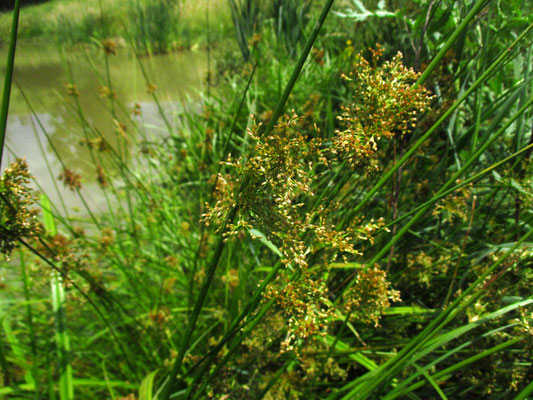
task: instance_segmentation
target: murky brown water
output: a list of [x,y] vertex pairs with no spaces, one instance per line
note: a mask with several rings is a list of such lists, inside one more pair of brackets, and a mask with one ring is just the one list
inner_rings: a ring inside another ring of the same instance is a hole
[[[27,158],[32,173],[53,202],[59,199],[52,181],[62,172],[61,165],[38,122],[42,125],[67,167],[82,175],[85,195],[92,208],[99,209],[103,199],[96,183],[94,166],[90,161],[89,151],[80,142],[84,135],[73,105],[73,98],[66,96],[66,85],[69,81],[68,68],[60,51],[54,45],[36,45],[22,44],[17,48],[14,79],[25,94],[36,114],[31,113],[19,89],[14,85],[11,99],[6,140],[7,144],[16,156]],[[190,107],[199,101],[206,74],[206,56],[201,52],[184,52],[141,58],[151,83],[157,85],[157,95],[169,119],[185,106]],[[134,54],[120,47],[117,55],[109,56],[109,68],[112,86],[117,96],[116,102],[122,104],[129,116],[125,115],[120,107],[115,107],[119,120],[124,121],[131,117],[145,128],[149,135],[164,135],[167,130],[152,97],[147,91],[146,82]],[[100,87],[107,85],[105,59],[103,52],[97,49],[78,49],[67,54],[74,81],[80,93],[79,99],[86,119],[112,143],[116,143],[116,131],[108,100],[100,97]],[[61,193],[69,208],[81,207],[81,203],[76,194],[66,189],[59,183]],[[0,49],[1,79],[3,84],[7,48]],[[5,148],[2,169],[15,157]],[[141,105],[142,116],[134,116],[132,111],[136,102]],[[52,175],[48,171],[46,160],[51,165]],[[39,145],[38,140],[43,144],[44,154]]]

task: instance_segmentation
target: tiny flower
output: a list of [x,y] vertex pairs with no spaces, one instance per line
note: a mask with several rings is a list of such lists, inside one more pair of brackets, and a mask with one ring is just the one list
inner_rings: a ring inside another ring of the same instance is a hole
[[115,40],[108,38],[103,40],[102,41],[102,45],[104,52],[108,55],[116,55],[117,44]]
[[156,85],[152,83],[147,83],[147,90],[148,94],[153,94],[158,89],[157,85]]
[[78,174],[71,170],[67,168],[65,168],[61,174],[58,177],[59,180],[63,181],[64,185],[73,191],[82,187],[81,180],[81,175]]

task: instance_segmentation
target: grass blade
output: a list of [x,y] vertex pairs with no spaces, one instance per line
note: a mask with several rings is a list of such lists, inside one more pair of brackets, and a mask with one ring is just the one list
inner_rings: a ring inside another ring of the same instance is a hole
[[20,8],[20,0],[15,0],[12,24],[6,69],[6,72],[2,97],[2,102],[0,112],[0,164],[1,166],[6,131],[9,106],[10,99],[14,65],[16,46]]

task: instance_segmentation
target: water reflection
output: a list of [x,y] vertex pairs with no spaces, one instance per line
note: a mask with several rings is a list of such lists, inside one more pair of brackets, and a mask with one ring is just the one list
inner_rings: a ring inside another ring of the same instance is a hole
[[[99,208],[103,200],[97,189],[95,166],[91,163],[88,148],[80,143],[84,136],[84,131],[79,119],[74,99],[67,95],[66,85],[69,81],[69,69],[80,95],[78,97],[85,119],[113,145],[117,145],[117,131],[109,100],[101,97],[100,93],[102,86],[108,86],[104,53],[97,49],[79,49],[63,55],[55,46],[23,44],[17,48],[14,78],[20,90],[14,85],[11,100],[6,139],[7,144],[16,156],[26,156],[32,172],[53,202],[59,200],[46,164],[47,159],[55,179],[61,173],[62,167],[41,127],[42,126],[67,167],[82,175],[86,196],[92,207]],[[141,59],[151,83],[157,86],[157,94],[166,115],[172,120],[172,115],[181,111],[184,105],[198,100],[206,73],[205,55],[200,52],[185,52],[149,57]],[[119,48],[118,55],[109,57],[109,70],[112,88],[116,93],[116,98],[115,116],[128,127],[128,120],[132,119],[144,126],[148,133],[158,135],[167,130],[152,97],[147,91],[146,81],[133,53]],[[61,192],[69,208],[82,206],[76,194],[64,188],[60,182]],[[6,151],[2,165],[3,169],[14,157]],[[141,106],[142,114],[136,117],[133,112],[136,103]],[[0,60],[6,60],[7,49],[0,50]],[[26,96],[36,114],[32,114],[22,93]],[[127,129],[127,135],[132,136],[133,129]],[[38,141],[43,144],[44,156]],[[2,68],[2,81],[5,72]]]

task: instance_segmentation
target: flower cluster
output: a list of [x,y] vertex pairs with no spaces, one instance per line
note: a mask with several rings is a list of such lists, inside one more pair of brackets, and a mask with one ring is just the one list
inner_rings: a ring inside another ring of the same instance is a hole
[[85,145],[91,149],[96,150],[100,152],[103,152],[109,149],[107,141],[104,138],[100,137],[94,137],[96,138],[86,139],[85,138],[80,140],[80,145]]
[[109,38],[105,38],[107,39],[102,40],[101,44],[104,51],[106,55],[116,55],[117,53],[117,42],[113,39]]
[[287,322],[287,333],[281,344],[281,352],[291,351],[295,350],[294,343],[298,340],[304,340],[315,337],[320,334],[325,334],[326,322],[333,314],[333,308],[328,307],[329,301],[327,295],[328,292],[326,284],[323,280],[312,274],[307,268],[302,270],[302,276],[297,280],[290,281],[285,283],[281,289],[279,285],[273,285],[266,294],[266,298],[274,298],[277,302]]
[[8,256],[15,247],[18,239],[28,237],[36,237],[41,231],[41,227],[36,218],[34,211],[29,209],[35,201],[35,197],[27,186],[31,177],[26,161],[23,159],[18,159],[6,169],[4,174],[0,179],[0,251]]
[[68,84],[66,85],[67,93],[68,95],[74,97],[79,97],[80,95],[80,93],[76,85],[74,84]]
[[107,86],[101,86],[99,89],[99,91],[100,97],[106,99],[104,98],[110,99],[112,100],[117,99],[117,94],[115,90],[111,89]]
[[[449,262],[443,254],[437,259],[435,259],[423,251],[418,254],[414,252],[407,255],[406,271],[400,279],[400,280],[406,284],[411,284],[416,283],[427,288],[431,286],[435,277],[444,275],[448,272]],[[453,248],[450,250],[457,254],[461,254],[461,248]]]
[[78,270],[84,269],[85,265],[82,261],[88,258],[87,254],[79,255],[79,241],[75,240],[72,240],[60,233],[56,233],[53,237],[49,235],[36,242],[35,246],[39,253],[49,260],[54,261],[56,267],[60,268],[64,279],[74,267]]
[[348,162],[352,168],[367,164],[376,151],[379,140],[384,137],[389,139],[398,134],[402,135],[409,132],[416,123],[417,119],[417,114],[426,110],[431,99],[426,89],[412,85],[419,75],[412,70],[404,66],[402,62],[402,54],[398,53],[391,61],[387,61],[378,66],[383,50],[378,46],[372,53],[372,64],[366,60],[359,54],[350,73],[343,76],[350,84],[353,95],[351,103],[343,108],[343,114],[338,117],[344,128],[336,132],[336,136],[333,140],[333,151]]
[[314,169],[317,164],[329,163],[322,154],[322,141],[317,138],[310,139],[300,133],[297,127],[298,118],[294,115],[284,119],[268,137],[261,137],[258,133],[260,126],[256,126],[249,133],[255,143],[255,151],[253,156],[247,159],[241,158],[235,161],[229,160],[224,163],[231,167],[235,173],[228,175],[218,175],[216,190],[218,201],[213,207],[206,205],[207,210],[202,219],[208,224],[214,221],[221,229],[226,216],[230,210],[236,208],[240,211],[235,222],[226,227],[225,236],[234,236],[243,231],[253,228],[261,232],[278,247],[283,255],[283,262],[287,264],[292,263],[301,267],[307,267],[306,255],[324,248],[333,248],[341,252],[357,254],[352,244],[353,235],[350,230],[337,231],[330,217],[331,211],[320,206],[310,210],[308,206],[314,195],[314,189],[318,176]]
[[[467,221],[469,217],[471,209],[469,206],[469,201],[472,197],[472,184],[463,187],[439,201],[435,206],[433,213],[434,216],[441,216],[443,223],[451,223],[456,221],[454,220],[459,220],[463,222]],[[457,184],[461,184],[461,180],[457,180]]]
[[59,180],[63,181],[64,185],[73,191],[79,189],[81,189],[82,185],[81,180],[82,180],[81,175],[67,168],[65,168],[61,174],[58,177]]
[[96,167],[96,178],[99,185],[103,188],[107,187],[109,183],[104,169],[100,164],[97,164]]
[[348,290],[343,299],[343,308],[345,313],[350,313],[357,320],[363,323],[369,324],[373,323],[375,326],[379,326],[379,320],[385,309],[389,308],[391,302],[400,301],[400,293],[390,288],[390,284],[387,280],[387,275],[385,271],[381,270],[379,266],[376,265],[365,270],[360,271],[357,275],[354,286]]

